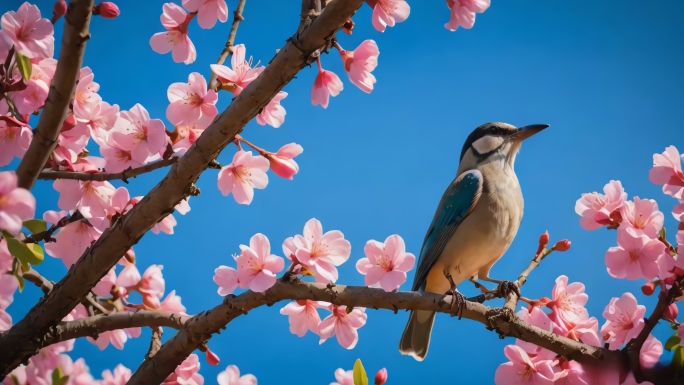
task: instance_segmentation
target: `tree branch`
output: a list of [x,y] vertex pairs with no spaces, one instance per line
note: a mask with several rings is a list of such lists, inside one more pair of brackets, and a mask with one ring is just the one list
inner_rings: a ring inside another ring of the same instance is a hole
[[85,181],[98,181],[121,180],[128,183],[128,178],[133,178],[146,173],[168,166],[172,165],[178,161],[179,157],[172,157],[168,159],[164,159],[136,168],[130,168],[121,172],[117,173],[98,172],[98,173],[63,171],[43,171],[38,175],[38,179],[48,180],[67,179]]
[[162,346],[161,338],[163,334],[163,328],[160,326],[152,327],[152,335],[148,352],[145,357],[146,360],[154,356]]
[[363,0],[336,0],[328,5],[318,18],[302,33],[290,39],[261,74],[238,95],[223,113],[216,117],[212,123],[193,144],[183,157],[171,167],[168,173],[148,194],[94,243],[70,269],[66,276],[55,286],[50,294],[38,303],[17,323],[8,331],[0,333],[0,378],[36,352],[42,335],[64,318],[135,243],[160,220],[171,212],[176,205],[189,194],[190,188],[202,172],[227,144],[231,143],[236,135],[307,63],[310,56],[321,47],[326,45],[331,36],[352,16],[361,4]]
[[[245,6],[246,0],[239,0],[234,12],[234,16],[231,28],[225,46],[217,60],[215,64],[222,65],[231,54],[232,56],[232,49],[234,45],[235,38],[240,21],[245,20],[242,14]],[[209,89],[217,90],[218,86],[218,76],[212,72],[210,79],[209,85]]]
[[[401,309],[410,310],[427,310],[445,313],[451,313],[451,296],[416,292],[388,292],[375,288],[309,283],[293,278],[292,282],[284,282],[280,280],[271,288],[264,293],[246,292],[238,296],[226,296],[223,303],[210,310],[196,315],[150,359],[144,361],[129,381],[128,385],[159,383],[200,345],[238,316],[245,314],[257,307],[265,305],[270,306],[282,300],[307,300],[325,301],[340,305],[397,311]],[[563,337],[529,324],[513,315],[509,318],[501,316],[491,315],[498,309],[491,309],[479,303],[467,302],[463,311],[463,317],[482,323],[489,328],[494,327],[504,335],[519,338],[555,352],[560,355],[588,364],[616,365],[621,363],[621,352],[588,345]]]
[[114,330],[136,327],[150,327],[154,328],[164,326],[179,329],[183,329],[184,325],[191,317],[187,315],[183,316],[166,311],[154,311],[143,310],[136,312],[119,312],[107,315],[99,315],[66,322],[60,322],[56,325],[51,327],[49,331],[41,341],[41,347],[43,347],[60,342],[82,337],[89,337],[96,338],[101,333]]
[[57,143],[57,139],[68,110],[71,99],[75,91],[81,67],[87,40],[90,38],[89,29],[93,0],[71,0],[65,18],[64,29],[59,58],[48,95],[30,145],[16,171],[19,187],[31,189]]

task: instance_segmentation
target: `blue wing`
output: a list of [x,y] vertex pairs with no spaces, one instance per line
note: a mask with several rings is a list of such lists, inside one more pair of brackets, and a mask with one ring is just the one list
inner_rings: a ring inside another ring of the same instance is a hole
[[447,243],[463,220],[474,208],[482,192],[483,184],[483,177],[479,170],[470,170],[459,175],[446,190],[440,202],[430,227],[427,233],[422,246],[412,290],[424,290],[428,273],[439,257]]

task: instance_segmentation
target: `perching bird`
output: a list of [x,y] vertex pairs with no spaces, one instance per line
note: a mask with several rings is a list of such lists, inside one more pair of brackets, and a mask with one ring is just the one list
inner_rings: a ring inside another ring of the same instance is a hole
[[[494,264],[506,251],[516,235],[523,213],[523,197],[514,169],[514,162],[522,141],[549,126],[544,124],[531,125],[520,128],[504,123],[495,122],[481,125],[468,136],[462,148],[457,176],[444,193],[425,237],[419,259],[412,290],[443,294],[452,291],[454,300],[464,301],[462,295],[455,290],[455,285],[469,278],[493,282],[502,285],[505,281],[489,278],[489,271]],[[418,310],[411,313],[399,345],[400,352],[422,362],[427,354],[435,312]]]

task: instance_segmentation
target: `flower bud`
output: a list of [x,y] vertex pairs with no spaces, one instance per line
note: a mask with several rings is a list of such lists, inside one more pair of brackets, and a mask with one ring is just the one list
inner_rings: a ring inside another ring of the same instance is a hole
[[209,365],[216,366],[220,363],[220,358],[215,353],[210,350],[208,346],[207,345],[205,354],[206,356],[206,360]]
[[270,163],[270,167],[273,172],[277,175],[285,179],[292,180],[294,175],[298,172],[297,164],[288,160],[279,158],[277,155],[273,154],[273,155],[268,156]]
[[672,303],[665,309],[662,315],[662,319],[672,322],[676,322],[676,318],[678,314],[678,309],[676,304]]
[[643,293],[644,294],[648,296],[652,295],[655,291],[656,286],[655,282],[649,282],[645,284],[644,284],[641,289]]
[[54,5],[53,8],[53,16],[51,21],[53,25],[54,24],[63,16],[66,14],[67,10],[67,4],[65,0],[57,0]]
[[352,34],[355,25],[354,22],[350,19],[348,19],[345,23],[342,28],[342,31],[347,34]]
[[387,380],[388,374],[386,368],[382,368],[376,373],[374,383],[376,385],[384,385]]
[[112,19],[117,17],[121,13],[117,5],[111,2],[102,2],[95,6],[92,13],[95,15],[99,15],[106,19]]
[[567,239],[556,242],[552,249],[556,251],[563,252],[569,250],[571,243],[569,240],[568,241]]
[[548,244],[549,240],[549,235],[548,230],[540,236],[539,240],[539,244],[541,247],[545,247]]

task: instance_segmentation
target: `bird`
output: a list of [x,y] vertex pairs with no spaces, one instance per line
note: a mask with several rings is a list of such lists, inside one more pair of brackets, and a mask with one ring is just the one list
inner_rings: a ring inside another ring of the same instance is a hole
[[[456,289],[457,285],[467,279],[474,282],[478,280],[496,283],[499,290],[518,290],[517,286],[511,287],[511,282],[489,278],[490,269],[503,256],[515,237],[523,216],[524,202],[519,182],[514,170],[515,159],[523,141],[548,127],[547,123],[517,127],[500,121],[481,124],[467,138],[462,148],[456,176],[442,196],[423,242],[418,262],[412,290],[440,294],[452,293],[452,300],[464,305],[466,300]],[[399,352],[421,361],[427,356],[435,315],[434,311],[414,310],[410,315],[399,344]]]

